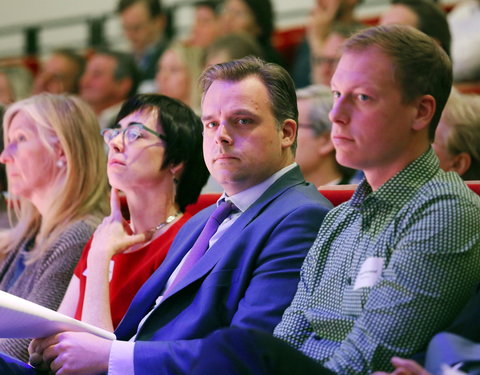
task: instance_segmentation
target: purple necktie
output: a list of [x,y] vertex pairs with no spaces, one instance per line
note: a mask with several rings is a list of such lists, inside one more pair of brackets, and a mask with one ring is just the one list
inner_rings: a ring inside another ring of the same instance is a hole
[[203,229],[187,256],[184,262],[172,283],[168,289],[164,294],[164,296],[188,273],[202,256],[204,255],[208,248],[210,239],[216,232],[219,226],[232,212],[237,207],[231,202],[223,201],[213,212],[207,221]]

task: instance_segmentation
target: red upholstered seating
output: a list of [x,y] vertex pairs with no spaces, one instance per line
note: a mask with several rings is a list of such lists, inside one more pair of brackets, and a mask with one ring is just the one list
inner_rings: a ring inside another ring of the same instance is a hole
[[190,205],[186,207],[186,212],[191,213],[192,215],[213,204],[220,198],[221,194],[211,193],[207,194],[201,194],[198,199],[196,203]]
[[336,206],[350,199],[355,189],[356,185],[334,185],[330,186],[324,186],[319,188],[319,192],[326,198],[335,206]]
[[[318,190],[335,206],[348,200],[352,195],[356,185],[338,185],[340,186],[323,187]],[[221,194],[202,194],[196,203],[188,206],[187,208],[187,212],[194,214],[207,207],[215,203],[219,198]]]
[[[322,193],[335,206],[348,200],[352,196],[355,186],[353,185],[343,185],[342,188],[337,188],[337,186],[327,187],[323,187],[318,190]],[[219,198],[221,194],[216,194],[202,194],[196,203],[188,206],[187,208],[187,212],[194,214],[211,205],[215,203]]]
[[480,195],[480,180],[475,180],[477,181],[466,181],[467,186],[473,191],[477,194]]
[[[333,185],[331,186],[323,186],[319,188],[319,192],[323,194],[334,206],[336,206],[350,199],[357,185]],[[476,181],[465,181],[466,185],[473,191],[480,196],[480,180]]]
[[[331,186],[323,186],[319,188],[319,192],[323,195],[335,206],[336,206],[350,199],[357,185],[333,185]],[[192,214],[192,215],[213,204],[218,200],[221,194],[215,193],[208,194],[201,194],[197,202],[188,206],[187,207],[186,211]],[[466,181],[467,186],[478,195],[480,195],[480,180],[478,181]],[[125,197],[121,195],[121,201],[122,209],[125,218],[128,218],[128,206],[127,208]]]

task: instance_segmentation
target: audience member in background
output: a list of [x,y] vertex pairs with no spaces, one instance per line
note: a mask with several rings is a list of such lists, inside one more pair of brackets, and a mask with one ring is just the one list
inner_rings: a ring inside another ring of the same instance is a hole
[[139,92],[154,92],[154,79],[158,60],[169,44],[169,39],[167,35],[168,21],[166,13],[163,8],[160,0],[119,0],[117,7],[117,11],[120,17],[123,30],[126,37],[130,43],[135,62],[140,73],[140,78],[141,86]]
[[104,49],[96,51],[94,55],[88,60],[85,71],[80,80],[80,97],[86,101],[92,108],[97,116],[101,130],[115,125],[115,118],[120,108],[125,100],[136,93],[138,82],[138,72],[132,58],[129,54]]
[[[329,204],[312,185],[306,183],[294,161],[297,116],[296,97],[293,82],[287,72],[279,66],[254,59],[244,59],[210,67],[202,76],[203,99],[202,108],[204,158],[210,171],[225,188],[225,193],[219,202],[196,215],[183,226],[173,244],[166,259],[136,295],[116,332],[118,341],[105,340],[89,334],[66,332],[36,342],[31,347],[49,363],[52,359],[52,371],[65,367],[78,372],[121,374],[162,372],[172,374],[189,373],[192,363],[205,336],[222,327],[235,326],[271,332],[292,297],[299,279],[299,269],[306,251],[314,239]],[[208,237],[203,229],[207,221]],[[6,363],[0,360],[0,369]]]
[[196,46],[206,48],[210,46],[221,34],[220,19],[221,0],[201,0],[194,3],[194,18],[193,23],[187,43]]
[[348,27],[347,25],[354,25],[358,26],[362,25],[356,19],[354,13],[356,6],[363,0],[314,0],[315,3],[307,23],[305,38],[299,46],[292,69],[292,75],[297,88],[301,88],[310,85],[314,82],[311,73],[311,67],[312,55],[322,55],[322,51],[323,45],[334,24],[340,23]]
[[450,57],[451,41],[450,31],[445,12],[441,8],[438,4],[431,0],[391,0],[391,5],[381,16],[379,23],[382,25],[395,24],[409,25],[418,29],[434,39],[444,50]]
[[480,19],[480,0],[465,0],[457,3],[454,8],[447,16],[452,36],[452,47],[451,54],[453,62],[453,70],[454,78],[455,82],[468,81],[480,82],[480,48],[477,47],[480,45],[480,35],[479,31]]
[[[117,326],[138,290],[163,261],[178,230],[192,216],[184,211],[186,206],[196,201],[208,175],[202,153],[202,123],[188,106],[171,98],[154,94],[141,94],[126,100],[117,117],[118,127],[104,130],[103,137],[109,148],[109,159],[107,169],[110,184],[112,188],[111,201],[111,213],[96,230],[93,238],[82,255],[59,311],[66,314],[111,331]],[[127,223],[122,217],[118,191],[124,192],[131,220]],[[118,242],[125,237],[130,237],[118,248]],[[126,235],[123,225],[131,236]]]
[[338,163],[364,171],[365,177],[350,200],[328,213],[304,262],[296,295],[273,334],[280,340],[239,329],[219,331],[206,339],[198,356],[198,368],[189,374],[210,374],[216,367],[229,374],[342,374],[357,375],[392,369],[389,359],[395,355],[410,356],[423,349],[434,334],[446,328],[460,312],[480,282],[480,198],[467,187],[458,175],[442,171],[430,144],[451,88],[452,78],[451,63],[445,52],[430,38],[412,27],[392,25],[366,29],[348,40],[332,80],[334,103],[330,116]]
[[262,54],[266,61],[283,65],[283,60],[279,53],[274,48],[271,43],[272,34],[274,30],[274,13],[271,0],[225,0],[221,14],[221,25],[224,34],[244,32],[249,34],[255,37],[262,49]]
[[18,100],[24,99],[31,95],[33,78],[31,72],[25,67],[21,65],[9,65],[0,67],[0,104],[8,105]]
[[203,48],[186,44],[177,40],[167,48],[158,63],[158,68],[156,77],[156,81],[158,93],[177,99],[188,105],[197,113],[200,111],[200,93],[198,85],[198,79],[203,70],[204,52]]
[[440,167],[447,171],[455,171],[465,180],[480,180],[480,96],[476,95],[472,95],[462,94],[457,91],[453,91],[446,105],[438,126],[436,130],[434,142],[432,146],[440,161]]
[[317,188],[323,185],[328,185],[349,184],[354,171],[348,168],[342,166],[335,160],[335,150],[331,138],[331,129],[332,125],[328,115],[333,105],[332,94],[330,88],[325,86],[310,86],[306,88],[297,91],[297,100],[299,113],[298,132],[298,145],[295,159],[299,166],[306,180],[314,184]]
[[[54,310],[58,308],[83,248],[96,227],[108,210],[105,154],[102,141],[98,135],[98,123],[91,109],[80,99],[73,97],[42,94],[12,104],[6,111],[3,124],[4,130],[5,147],[0,156],[0,162],[6,163],[10,204],[17,217],[17,223],[13,228],[0,232],[0,289]],[[28,361],[28,340],[0,339],[0,351]]]
[[245,33],[233,33],[220,37],[211,44],[206,51],[205,58],[205,65],[206,67],[217,64],[243,58],[249,56],[253,56],[261,58],[263,57],[261,47],[253,36]]
[[313,84],[319,84],[329,86],[331,78],[342,53],[341,49],[342,45],[351,35],[360,30],[363,26],[357,23],[337,23],[332,26],[331,30],[325,38],[323,42],[316,51],[312,51],[311,62],[311,77]]
[[15,97],[12,86],[11,84],[9,75],[4,71],[0,69],[0,105],[8,105],[14,102],[15,101],[14,97]]
[[33,89],[33,94],[38,94],[42,92],[48,92],[54,94],[68,93],[75,94],[79,94],[79,82],[85,68],[85,58],[72,50],[68,49],[57,49],[41,65],[41,67],[34,80]]

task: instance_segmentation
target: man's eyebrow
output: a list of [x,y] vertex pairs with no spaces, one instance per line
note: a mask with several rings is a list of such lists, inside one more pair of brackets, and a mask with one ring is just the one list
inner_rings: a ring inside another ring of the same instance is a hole
[[239,109],[232,111],[231,115],[248,115],[255,116],[258,115],[254,112],[250,110],[246,109]]
[[209,121],[214,117],[210,115],[204,115],[206,116],[201,116],[201,120],[202,122],[207,121]]
[[[230,112],[227,112],[226,115],[228,117],[237,116],[242,115],[240,116],[245,116],[258,117],[258,114],[255,113],[247,109],[237,109]],[[210,115],[204,115],[200,117],[202,121],[211,121],[216,116]]]

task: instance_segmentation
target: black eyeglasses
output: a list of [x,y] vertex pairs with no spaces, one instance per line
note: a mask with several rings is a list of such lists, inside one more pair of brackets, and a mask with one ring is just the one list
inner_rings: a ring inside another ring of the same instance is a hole
[[122,133],[122,140],[124,143],[126,138],[128,145],[143,137],[142,131],[144,130],[158,137],[164,141],[166,141],[166,137],[163,135],[158,133],[144,125],[140,123],[130,123],[125,129],[117,128],[110,128],[104,129],[100,132],[104,140],[107,145],[117,136]]

